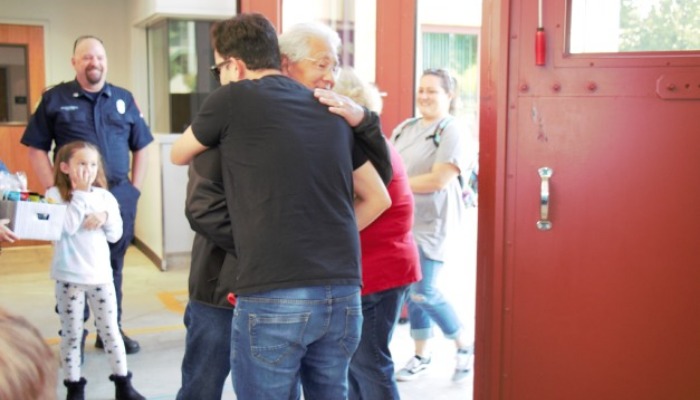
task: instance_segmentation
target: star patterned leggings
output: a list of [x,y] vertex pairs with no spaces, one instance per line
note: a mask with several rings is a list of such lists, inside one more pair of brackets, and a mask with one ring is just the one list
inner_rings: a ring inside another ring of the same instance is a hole
[[57,280],[55,288],[56,298],[61,325],[61,340],[60,349],[61,361],[64,372],[64,379],[70,381],[79,381],[81,377],[81,358],[80,349],[84,326],[83,313],[86,296],[89,305],[94,314],[97,331],[104,344],[104,350],[108,357],[113,373],[120,376],[126,376],[128,372],[124,345],[117,320],[117,312],[116,295],[113,283],[94,285],[75,284]]

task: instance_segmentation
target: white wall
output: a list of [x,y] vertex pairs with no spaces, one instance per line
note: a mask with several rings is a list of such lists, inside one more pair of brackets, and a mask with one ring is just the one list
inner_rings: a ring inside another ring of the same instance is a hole
[[236,0],[129,0],[129,4],[132,11],[133,21],[139,26],[146,26],[159,19],[173,17],[179,18],[184,17],[191,19],[222,19],[234,16],[236,13]]

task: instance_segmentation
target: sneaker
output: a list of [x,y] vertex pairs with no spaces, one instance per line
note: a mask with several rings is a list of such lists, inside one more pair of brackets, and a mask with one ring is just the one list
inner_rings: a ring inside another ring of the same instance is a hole
[[[126,354],[132,354],[140,352],[140,344],[136,341],[128,337],[124,332],[120,330],[123,340]],[[99,333],[96,338],[95,345],[96,348],[103,349],[104,345]]]
[[452,382],[460,382],[466,378],[469,374],[473,368],[474,356],[473,346],[465,349],[458,349],[456,357],[456,364],[455,371],[452,378]]
[[427,358],[416,355],[409,360],[405,367],[396,372],[396,381],[410,381],[416,378],[420,374],[427,369],[432,359],[428,357]]

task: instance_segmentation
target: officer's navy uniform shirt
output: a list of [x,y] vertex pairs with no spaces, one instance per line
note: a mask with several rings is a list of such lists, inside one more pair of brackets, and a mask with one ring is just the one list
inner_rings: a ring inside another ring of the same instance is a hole
[[99,147],[104,162],[106,175],[110,186],[117,185],[127,180],[130,166],[130,151],[137,151],[143,148],[153,140],[150,130],[146,124],[130,92],[122,88],[106,83],[102,91],[95,93],[85,92],[76,80],[62,83],[46,91],[36,111],[31,118],[21,141],[25,145],[46,151],[51,151],[52,141],[56,143],[54,155],[63,144],[78,140],[89,142]]

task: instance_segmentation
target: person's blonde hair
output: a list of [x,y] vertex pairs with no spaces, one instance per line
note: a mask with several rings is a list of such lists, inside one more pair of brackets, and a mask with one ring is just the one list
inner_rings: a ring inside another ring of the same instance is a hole
[[381,114],[383,103],[380,92],[376,86],[361,79],[352,67],[343,67],[337,79],[333,90],[337,93],[344,95],[348,97],[358,104],[367,108],[371,111]]
[[57,373],[58,365],[53,353],[36,328],[23,317],[11,314],[0,307],[0,399],[25,400],[56,400]]

